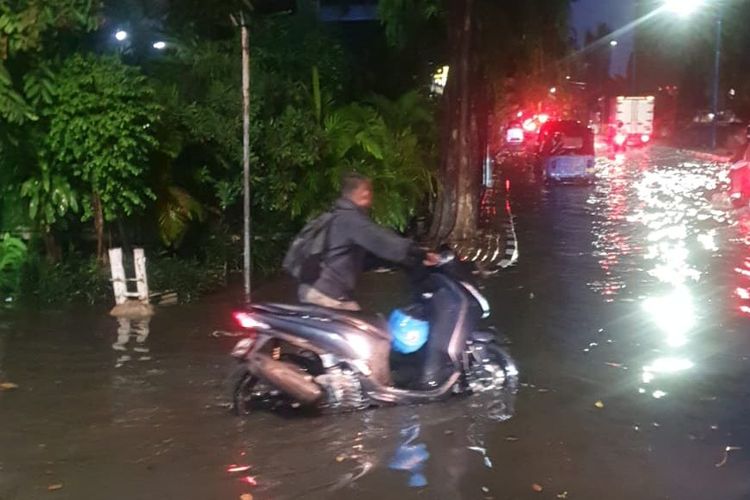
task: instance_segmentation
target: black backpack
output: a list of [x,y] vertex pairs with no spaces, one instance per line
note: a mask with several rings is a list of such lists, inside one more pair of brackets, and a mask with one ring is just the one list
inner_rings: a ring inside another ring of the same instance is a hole
[[319,278],[323,255],[327,248],[327,242],[328,230],[334,216],[334,212],[330,211],[320,215],[307,223],[301,231],[295,238],[287,252],[282,265],[283,269],[301,283],[312,284]]

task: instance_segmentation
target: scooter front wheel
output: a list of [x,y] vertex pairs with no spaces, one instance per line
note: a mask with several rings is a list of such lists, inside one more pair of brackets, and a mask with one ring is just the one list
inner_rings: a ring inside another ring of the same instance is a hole
[[508,350],[493,342],[485,344],[475,345],[473,355],[471,388],[476,391],[483,391],[493,389],[505,389],[516,390],[518,385],[518,370],[514,360]]

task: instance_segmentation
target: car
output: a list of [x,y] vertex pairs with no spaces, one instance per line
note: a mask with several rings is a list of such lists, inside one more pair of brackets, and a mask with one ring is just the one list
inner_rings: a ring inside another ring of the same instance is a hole
[[539,167],[545,180],[549,182],[570,182],[581,181],[589,183],[593,181],[595,172],[595,158],[594,133],[589,127],[578,121],[565,120],[548,121],[540,130],[539,146],[537,154]]

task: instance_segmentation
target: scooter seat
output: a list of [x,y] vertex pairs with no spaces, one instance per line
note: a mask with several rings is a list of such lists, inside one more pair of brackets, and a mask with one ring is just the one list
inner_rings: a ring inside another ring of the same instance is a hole
[[388,324],[382,315],[369,313],[346,311],[339,310],[313,305],[302,304],[298,305],[271,303],[264,303],[262,304],[254,304],[252,308],[258,311],[278,315],[318,317],[328,320],[346,324],[355,328],[367,331],[385,339],[390,339]]

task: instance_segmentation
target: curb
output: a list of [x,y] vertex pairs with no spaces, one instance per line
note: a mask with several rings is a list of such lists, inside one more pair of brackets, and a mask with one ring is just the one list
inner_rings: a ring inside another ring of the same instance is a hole
[[722,154],[696,150],[686,149],[680,149],[694,155],[695,157],[703,160],[723,163],[727,163],[731,162],[733,155],[728,153]]

